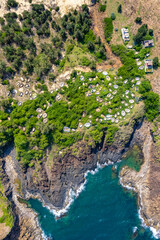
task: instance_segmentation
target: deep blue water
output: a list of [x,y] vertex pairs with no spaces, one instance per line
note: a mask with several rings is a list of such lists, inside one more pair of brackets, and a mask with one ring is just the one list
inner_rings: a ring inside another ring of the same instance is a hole
[[[141,222],[138,216],[138,208],[136,200],[136,195],[131,191],[127,191],[119,184],[118,175],[118,171],[116,172],[112,170],[112,166],[107,166],[94,175],[88,174],[87,180],[88,180],[84,190],[74,202],[71,206],[69,211],[66,216],[56,221],[53,215],[45,208],[42,205],[38,200],[31,199],[29,202],[33,208],[39,215],[39,222],[46,235],[55,240],[134,240],[132,239],[141,240],[149,240],[154,239],[149,229],[145,229],[141,226]],[[133,165],[133,156],[127,159],[129,165]],[[137,227],[137,234],[133,234],[134,227]],[[117,168],[119,168],[124,163],[120,163]]]

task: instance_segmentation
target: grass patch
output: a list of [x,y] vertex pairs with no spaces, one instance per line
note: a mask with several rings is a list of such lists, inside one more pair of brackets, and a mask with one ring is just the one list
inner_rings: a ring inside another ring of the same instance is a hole
[[105,18],[104,21],[104,31],[105,37],[107,42],[110,42],[112,37],[113,31],[113,26],[112,19],[110,18]]
[[8,227],[12,228],[14,224],[14,221],[12,213],[11,207],[8,201],[8,200],[4,194],[4,190],[1,182],[0,180],[0,209],[2,210],[3,214],[2,218],[1,216],[0,219],[0,223],[6,223],[6,226],[10,226]]

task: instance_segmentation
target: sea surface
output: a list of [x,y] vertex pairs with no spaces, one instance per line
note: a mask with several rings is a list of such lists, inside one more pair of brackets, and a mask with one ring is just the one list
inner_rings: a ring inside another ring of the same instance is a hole
[[130,152],[122,162],[116,165],[117,169],[112,166],[107,166],[101,169],[94,175],[89,173],[87,177],[87,182],[84,189],[79,196],[72,204],[69,210],[65,216],[57,220],[56,221],[53,214],[46,208],[42,206],[42,203],[37,200],[31,199],[29,201],[30,206],[38,213],[39,222],[46,236],[53,240],[134,240],[132,239],[141,240],[151,240],[155,239],[150,230],[143,227],[138,214],[137,197],[133,191],[128,191],[121,186],[119,182],[118,175],[121,167],[126,164],[138,171],[142,160],[136,148],[134,151]]

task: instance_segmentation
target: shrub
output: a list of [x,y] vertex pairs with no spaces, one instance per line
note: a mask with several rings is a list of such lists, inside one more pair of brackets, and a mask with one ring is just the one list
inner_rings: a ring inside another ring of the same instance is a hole
[[94,51],[95,49],[94,43],[91,41],[89,41],[87,45],[87,46],[90,51]]
[[66,50],[66,54],[67,54],[71,53],[74,47],[74,46],[75,45],[71,44],[67,46]]
[[59,11],[59,7],[57,6],[55,9],[56,13],[57,12]]
[[152,36],[153,36],[153,29],[149,29],[149,35]]
[[110,18],[105,18],[104,21],[104,31],[105,37],[107,42],[110,42],[112,36],[113,30],[113,26],[112,19]]
[[8,9],[12,8],[16,8],[18,5],[18,3],[14,0],[7,0],[7,7]]
[[145,40],[146,37],[148,32],[148,28],[147,24],[143,24],[138,30],[137,34],[135,35],[133,39],[136,43],[136,44],[141,45],[141,43],[144,39]]
[[113,13],[111,13],[111,19],[114,20],[116,19],[116,15]]
[[153,60],[153,68],[156,69],[157,69],[159,65],[159,61],[158,57],[155,57]]
[[84,66],[89,66],[91,62],[87,57],[83,57],[81,61],[81,64]]
[[142,21],[141,17],[137,17],[135,20],[135,23],[140,24],[142,23]]
[[1,16],[0,18],[0,24],[3,25],[4,25],[5,21]]
[[149,80],[143,80],[140,85],[139,88],[139,92],[142,94],[146,94],[146,92],[149,92],[152,88],[150,83]]
[[117,9],[118,13],[122,13],[122,5],[120,4]]
[[100,12],[105,12],[106,10],[106,5],[100,4],[99,9]]
[[144,103],[145,101],[146,115],[148,120],[151,121],[152,121],[158,116],[159,112],[160,109],[158,108],[160,107],[159,100],[159,95],[155,93],[150,91],[151,92],[148,92],[146,93]]

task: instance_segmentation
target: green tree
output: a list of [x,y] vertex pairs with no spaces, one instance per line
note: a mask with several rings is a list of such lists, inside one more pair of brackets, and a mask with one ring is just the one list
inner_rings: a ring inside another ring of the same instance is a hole
[[49,60],[48,56],[43,53],[39,54],[34,60],[34,71],[37,75],[39,77],[43,76],[48,74],[49,70],[50,70],[52,65]]
[[137,17],[135,20],[135,23],[140,24],[142,24],[142,20],[141,17]]
[[17,2],[14,0],[7,0],[7,7],[8,9],[12,8],[16,8],[18,6],[18,2]]
[[157,69],[159,65],[159,61],[158,57],[155,57],[153,60],[153,68],[156,69]]
[[111,19],[114,20],[116,19],[116,17],[115,13],[111,13]]
[[122,13],[122,5],[120,4],[117,9],[118,13]]
[[152,88],[151,84],[150,84],[149,80],[143,80],[140,85],[139,87],[139,91],[141,94],[145,94],[145,93],[150,91]]
[[14,142],[17,148],[22,149],[27,149],[29,143],[28,142],[27,138],[24,134],[20,133],[18,133],[15,137]]

